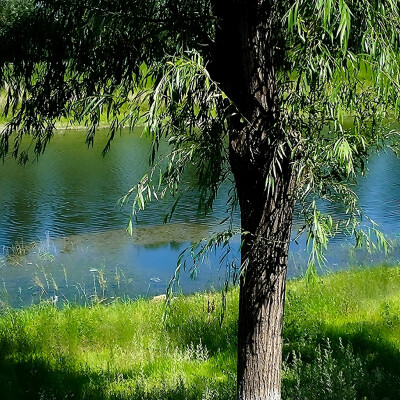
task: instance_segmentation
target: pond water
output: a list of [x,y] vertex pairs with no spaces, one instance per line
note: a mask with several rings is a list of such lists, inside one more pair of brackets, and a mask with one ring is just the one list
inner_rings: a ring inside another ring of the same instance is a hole
[[[199,215],[197,209],[197,193],[193,187],[194,177],[190,171],[185,177],[186,196],[179,203],[171,223],[164,225],[162,221],[173,200],[152,203],[140,216],[131,238],[125,231],[130,211],[129,205],[121,208],[118,201],[147,171],[150,143],[149,139],[141,137],[140,132],[124,132],[114,140],[110,151],[103,159],[101,152],[107,140],[107,131],[98,131],[93,148],[87,148],[83,131],[70,131],[56,133],[45,153],[40,159],[25,166],[18,165],[13,159],[7,159],[0,167],[0,300],[15,306],[28,304],[42,298],[63,300],[90,301],[94,296],[112,298],[119,296],[151,296],[163,293],[174,272],[179,254],[188,246],[220,228],[219,222],[224,219],[229,186],[223,187],[212,212],[209,216]],[[371,264],[384,260],[394,264],[400,257],[397,235],[400,230],[400,162],[393,154],[383,154],[372,158],[369,165],[370,174],[360,180],[357,190],[361,205],[367,215],[379,224],[381,229],[395,240],[391,253],[386,257],[381,254],[370,255],[363,251],[353,251],[347,238],[339,235],[332,241],[327,256],[329,268],[334,269],[352,264]],[[220,287],[226,280],[226,267],[218,262],[220,254],[216,251],[203,263],[193,280],[188,273],[181,274],[182,290],[188,292]],[[291,246],[289,277],[297,276],[302,273],[307,262],[307,253],[303,239]],[[233,241],[230,262],[238,259],[239,239]],[[340,215],[341,209],[330,208],[333,214]]]

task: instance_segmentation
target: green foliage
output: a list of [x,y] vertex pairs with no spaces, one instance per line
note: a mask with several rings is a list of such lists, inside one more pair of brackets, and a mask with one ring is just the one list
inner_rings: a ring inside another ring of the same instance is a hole
[[[235,398],[236,378],[237,319],[238,289],[229,290],[225,318],[221,326],[219,317],[223,303],[219,293],[208,293],[177,297],[171,301],[167,319],[163,322],[161,317],[165,310],[163,301],[147,300],[116,302],[107,306],[98,304],[90,307],[67,305],[59,309],[47,303],[21,310],[7,309],[0,314],[0,388],[3,399],[94,399],[216,399],[227,400]],[[362,399],[377,400],[397,398],[400,388],[399,366],[400,362],[400,268],[379,267],[365,270],[353,270],[323,277],[313,283],[303,280],[289,281],[284,329],[283,397],[289,400],[319,399],[346,400]]]
[[[0,0],[0,35],[9,35],[12,30],[14,34],[17,34],[19,29],[23,28],[24,24],[28,23],[31,16],[33,12],[34,6],[34,2],[31,0]],[[7,30],[11,30],[8,33]]]
[[[169,193],[177,199],[167,218],[171,219],[174,209],[182,194],[179,190],[179,184],[186,169],[195,170],[199,192],[199,212],[207,213],[211,210],[221,184],[230,179],[230,172],[228,164],[226,117],[229,102],[212,79],[204,65],[204,60],[197,52],[186,56],[174,57],[167,61],[161,80],[150,91],[150,106],[144,117],[146,121],[144,133],[152,137],[151,171],[121,199],[123,203],[129,200],[130,195],[134,194],[132,210],[133,217],[153,198],[159,200]],[[166,142],[169,150],[164,158],[156,155],[160,144]],[[233,195],[230,200],[233,205],[236,200]],[[128,227],[132,228],[132,221]]]
[[[229,124],[239,118],[243,127],[252,128],[252,124],[225,93],[213,77],[216,23],[211,2],[171,0],[134,1],[54,0],[36,0],[24,12],[20,2],[6,2],[8,10],[18,10],[19,17],[0,24],[0,84],[7,93],[5,113],[14,115],[0,136],[0,157],[10,152],[25,163],[32,152],[37,156],[43,152],[53,133],[55,122],[62,117],[88,126],[87,143],[92,143],[102,115],[106,114],[110,125],[110,139],[104,151],[108,151],[115,134],[121,126],[145,122],[145,131],[153,138],[152,169],[123,201],[133,194],[133,215],[153,199],[160,199],[168,193],[180,199],[179,185],[187,169],[194,168],[198,177],[199,209],[205,212],[211,210],[220,185],[230,179],[228,162]],[[258,166],[265,171],[266,190],[273,192],[284,161],[289,159],[297,175],[296,199],[305,223],[298,235],[307,230],[307,239],[311,250],[310,265],[323,264],[323,251],[332,236],[339,231],[355,236],[357,245],[366,244],[371,248],[377,245],[388,247],[374,222],[368,227],[377,237],[370,239],[368,228],[360,224],[361,215],[353,189],[358,175],[367,173],[367,160],[372,153],[386,149],[398,150],[398,133],[390,129],[390,123],[399,119],[400,59],[400,20],[398,0],[290,0],[274,3],[274,42],[278,116],[274,128],[266,132],[263,146],[273,155],[267,165]],[[341,204],[348,217],[343,221],[335,221],[321,211],[320,201]],[[32,134],[32,146],[26,150],[19,149],[24,133]],[[162,160],[157,154],[160,144],[168,142],[170,152]],[[29,14],[30,23],[23,27],[19,22]],[[233,192],[229,206],[236,206],[236,196]]]
[[[72,0],[33,0],[33,10],[29,15],[29,23],[12,25],[12,31],[0,24],[0,85],[8,92],[4,114],[10,113],[14,116],[3,131],[0,143],[0,155],[4,156],[9,151],[9,139],[11,135],[16,136],[12,154],[23,162],[27,161],[30,153],[18,151],[22,134],[29,133],[33,136],[32,151],[38,156],[51,138],[55,120],[63,117],[87,124],[89,128],[87,134],[88,143],[92,143],[102,110],[108,114],[111,126],[111,140],[120,124],[119,116],[123,105],[130,102],[146,84],[148,77],[146,66],[152,67],[153,79],[157,79],[160,75],[158,71],[166,54],[172,54],[180,47],[192,47],[196,42],[208,43],[211,26],[208,2],[170,1],[116,1]],[[129,109],[124,111],[124,121],[136,122],[137,102]]]
[[[367,173],[366,163],[370,154],[388,148],[398,152],[398,132],[390,130],[390,123],[398,118],[398,95],[400,79],[398,30],[394,28],[399,22],[398,2],[393,0],[380,2],[362,1],[324,0],[314,2],[295,0],[285,16],[288,25],[287,56],[282,71],[281,84],[284,128],[289,130],[288,135],[296,137],[296,144],[292,145],[294,158],[298,164],[298,201],[303,205],[302,210],[308,230],[308,240],[312,247],[312,262],[322,262],[321,254],[331,236],[338,231],[347,232],[357,238],[357,245],[361,245],[365,238],[370,246],[375,242],[368,239],[369,235],[359,223],[361,212],[357,206],[357,197],[352,189],[358,176]],[[324,216],[317,209],[316,199],[342,205],[349,219],[343,221],[332,221],[328,215]],[[377,236],[377,242],[387,247],[373,222],[372,228]]]
[[[340,232],[353,236],[357,246],[363,245],[372,250],[376,248],[387,250],[388,244],[374,221],[361,225],[362,212],[357,205],[357,197],[353,190],[359,176],[367,173],[367,159],[373,153],[388,149],[398,152],[398,132],[390,128],[391,123],[398,118],[398,96],[400,85],[399,30],[393,31],[399,20],[398,4],[394,1],[385,2],[330,0],[314,2],[298,0],[282,4],[279,9],[281,24],[277,23],[277,49],[287,49],[278,62],[279,118],[276,122],[278,134],[268,133],[266,140],[273,156],[266,175],[266,190],[272,191],[280,173],[283,160],[289,156],[297,174],[296,198],[304,224],[297,235],[307,230],[307,239],[310,249],[309,267],[324,264],[323,254],[331,237]],[[252,126],[239,109],[228,99],[217,83],[212,81],[207,70],[207,59],[195,53],[186,53],[168,60],[160,81],[151,94],[151,107],[146,126],[153,137],[156,149],[161,139],[167,140],[171,147],[170,160],[163,172],[157,174],[172,193],[176,192],[183,172],[187,166],[195,165],[199,173],[199,186],[202,193],[198,202],[210,208],[220,185],[229,176],[224,167],[226,163],[230,120],[240,115],[243,123]],[[340,205],[347,216],[344,220],[335,220],[321,212],[321,201]],[[144,205],[151,196],[140,202],[142,193],[154,191],[155,186],[151,174],[143,186],[133,188],[132,193],[136,193],[134,205]]]

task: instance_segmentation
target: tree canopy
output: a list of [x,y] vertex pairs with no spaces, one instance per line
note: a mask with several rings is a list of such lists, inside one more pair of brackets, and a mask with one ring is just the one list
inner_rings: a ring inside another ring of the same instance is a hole
[[[9,139],[14,133],[13,155],[25,162],[29,153],[20,147],[22,134],[32,134],[34,154],[41,154],[52,135],[55,121],[62,116],[88,124],[87,141],[93,141],[101,112],[106,112],[110,120],[110,140],[121,126],[134,124],[144,115],[156,143],[165,135],[177,154],[187,153],[183,158],[175,156],[174,167],[170,166],[168,180],[172,185],[187,164],[198,162],[200,187],[215,194],[219,185],[227,176],[227,121],[239,113],[246,120],[246,88],[242,88],[242,64],[236,59],[235,48],[219,49],[215,41],[215,28],[219,23],[217,7],[227,7],[223,2],[213,8],[211,1],[98,1],[52,0],[36,1],[2,0],[0,24],[0,81],[8,96],[4,112],[15,115],[2,132],[0,149],[2,158],[10,149]],[[319,229],[335,223],[319,213],[314,200],[321,197],[334,202],[344,202],[346,210],[357,215],[356,198],[351,189],[356,177],[365,171],[365,160],[370,152],[392,144],[392,134],[387,123],[398,118],[399,59],[398,50],[399,5],[397,1],[297,1],[280,2],[276,7],[274,47],[277,75],[277,94],[279,98],[279,123],[286,136],[266,138],[275,152],[275,161],[269,165],[268,184],[271,188],[279,168],[280,152],[287,141],[299,168],[297,200],[305,202],[305,222],[312,228],[309,234],[322,246],[326,239]],[[224,72],[213,72],[220,56]],[[149,112],[141,113],[143,103],[149,104]],[[210,207],[214,196],[206,198]],[[226,85],[227,80],[235,81],[234,85]],[[180,172],[172,176],[171,170]]]
[[[281,398],[276,385],[280,376],[276,368],[282,320],[288,245],[295,202],[303,216],[304,226],[311,249],[310,270],[323,261],[323,252],[330,237],[340,230],[355,235],[356,243],[371,246],[386,243],[372,222],[377,241],[372,241],[360,222],[360,212],[353,188],[358,176],[365,173],[369,154],[387,148],[398,149],[397,133],[390,125],[399,119],[400,65],[400,2],[396,0],[316,0],[255,1],[107,0],[33,0],[29,2],[1,0],[4,5],[0,19],[0,84],[8,95],[4,113],[14,115],[0,135],[0,155],[4,158],[9,151],[24,163],[31,151],[20,147],[23,134],[32,134],[33,154],[41,155],[52,135],[55,121],[62,116],[88,124],[87,142],[93,142],[101,113],[106,112],[110,122],[110,142],[121,126],[144,122],[146,131],[153,136],[152,170],[132,191],[134,212],[152,198],[178,189],[181,175],[189,165],[196,168],[201,192],[200,201],[206,211],[211,208],[220,184],[233,175],[236,191],[232,196],[232,205],[239,203],[242,217],[242,272],[239,326],[239,398]],[[336,221],[319,209],[319,199],[343,205],[348,217],[345,221]],[[171,148],[166,162],[159,159],[157,153],[159,142],[167,140]],[[261,353],[275,357],[266,368],[255,366]],[[235,232],[231,230],[217,237],[215,243],[225,243]],[[264,337],[259,326],[268,326]]]

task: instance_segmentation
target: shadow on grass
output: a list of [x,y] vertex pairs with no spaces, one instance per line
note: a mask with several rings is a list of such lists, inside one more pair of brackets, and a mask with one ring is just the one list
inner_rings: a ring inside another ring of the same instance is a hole
[[121,372],[110,366],[110,370],[104,370],[100,372],[93,372],[89,366],[83,366],[76,361],[73,356],[61,356],[51,363],[47,361],[41,350],[25,342],[16,344],[0,339],[0,400],[56,400],[60,399],[107,400],[185,400],[210,399],[234,400],[234,386],[229,382],[221,382],[210,377],[200,385],[185,382],[185,377],[177,377],[176,381],[162,382],[162,378],[154,384],[148,384],[148,380],[155,378],[151,376],[151,361],[149,360],[149,375],[145,373],[146,367],[127,370]]
[[180,380],[173,388],[162,384],[149,390],[134,383],[121,388],[119,393],[115,391],[111,392],[106,388],[110,382],[119,382],[123,377],[119,374],[106,373],[96,374],[84,371],[75,371],[61,364],[58,369],[50,367],[46,362],[33,358],[23,361],[15,361],[5,360],[1,356],[0,363],[0,391],[2,400],[49,400],[68,399],[107,400],[111,399],[120,400],[192,400],[201,398],[202,394],[192,387],[188,387]]
[[[1,398],[5,400],[30,399],[47,399],[90,398],[96,398],[93,396],[86,396],[91,382],[96,381],[96,377],[89,374],[79,374],[69,371],[67,367],[60,365],[62,369],[56,368],[51,368],[47,363],[32,355],[28,354],[18,357],[8,358],[6,353],[0,356],[0,386]],[[97,393],[97,398],[102,399],[101,386]]]
[[[400,352],[392,343],[382,337],[381,332],[381,323],[371,323],[363,321],[359,323],[353,323],[340,327],[319,323],[303,324],[297,328],[292,325],[286,329],[284,352],[288,374],[283,384],[288,399],[299,399],[303,400],[312,399],[337,400],[341,399],[380,400],[392,400],[400,398]],[[298,392],[295,397],[289,394],[294,391]]]
[[[172,305],[170,312],[166,320],[166,331],[172,341],[180,348],[184,348],[193,344],[196,345],[200,344],[206,348],[211,356],[221,353],[229,354],[236,357],[237,349],[237,333],[238,329],[237,318],[237,309],[232,307],[227,309],[224,314],[221,314],[221,307],[219,294],[215,296],[208,297],[201,306],[191,310],[190,306],[181,301],[176,305]],[[229,299],[230,305],[235,304],[237,300]],[[183,314],[186,318],[181,318]]]

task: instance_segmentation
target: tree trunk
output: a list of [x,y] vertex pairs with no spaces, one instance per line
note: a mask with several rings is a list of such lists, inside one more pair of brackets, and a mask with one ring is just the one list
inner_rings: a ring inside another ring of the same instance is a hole
[[[289,167],[288,175],[279,182],[271,196],[265,196],[265,191],[259,190],[246,190],[248,178],[242,186],[245,176],[235,178],[238,187],[242,216],[242,229],[247,232],[243,237],[242,258],[242,274],[240,282],[238,349],[238,369],[237,373],[238,395],[239,400],[280,400],[281,394],[282,328],[284,309],[286,270],[290,237],[293,207],[294,203],[290,193],[294,187]],[[262,211],[261,215],[252,210],[261,207]],[[247,207],[242,206],[247,202]]]
[[230,118],[230,161],[240,202],[242,230],[246,232],[243,236],[242,257],[242,270],[240,288],[238,346],[238,400],[280,400],[281,392],[282,324],[284,308],[286,271],[294,201],[295,176],[288,141],[288,132],[283,129],[280,123],[280,95],[275,71],[284,68],[281,64],[283,47],[282,33],[276,23],[280,19],[279,0],[215,0],[213,7],[217,19],[214,63],[210,67],[211,73],[235,105],[235,117]]

